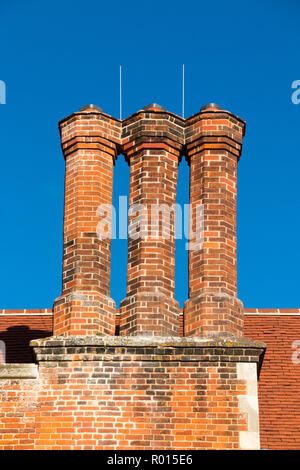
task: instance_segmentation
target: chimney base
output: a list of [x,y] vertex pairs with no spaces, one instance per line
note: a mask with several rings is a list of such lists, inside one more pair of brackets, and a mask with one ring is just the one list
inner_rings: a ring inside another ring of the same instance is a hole
[[139,293],[127,297],[120,303],[120,335],[140,335],[163,336],[179,336],[179,303],[175,300],[159,293]]
[[244,311],[243,304],[238,298],[222,293],[211,293],[207,292],[190,298],[184,303],[184,336],[210,336],[214,334],[230,334],[239,337],[243,336]]
[[107,335],[115,335],[115,322],[116,306],[114,300],[100,293],[91,291],[76,291],[62,296],[55,300],[54,305],[54,326],[53,324],[54,335],[64,335],[68,336],[77,335],[91,335],[99,333]]

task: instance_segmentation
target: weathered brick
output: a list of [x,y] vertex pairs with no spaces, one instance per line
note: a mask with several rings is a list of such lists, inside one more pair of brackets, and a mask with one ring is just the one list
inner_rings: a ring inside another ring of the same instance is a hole
[[[186,120],[186,153],[188,162],[190,166],[190,200],[191,226],[189,245],[189,299],[185,302],[184,311],[184,325],[185,335],[207,335],[221,333],[230,333],[234,335],[243,336],[243,304],[237,297],[236,240],[236,206],[237,164],[241,151],[245,125],[243,121],[230,113],[212,106]],[[202,225],[197,224],[197,209],[202,205],[203,217]]]

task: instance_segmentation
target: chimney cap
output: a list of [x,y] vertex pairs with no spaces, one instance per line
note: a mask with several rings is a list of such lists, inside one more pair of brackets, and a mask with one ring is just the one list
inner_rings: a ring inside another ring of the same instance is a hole
[[214,103],[209,103],[205,105],[200,108],[200,111],[203,111],[210,108],[214,108],[219,110],[223,109],[218,104]]
[[153,109],[153,108],[157,109],[164,110],[164,107],[163,106],[156,103],[152,103],[148,105],[144,107],[143,106],[143,110]]
[[93,109],[99,112],[103,112],[103,110],[99,107],[96,105],[92,104],[88,104],[80,108],[80,111],[84,111],[89,109]]

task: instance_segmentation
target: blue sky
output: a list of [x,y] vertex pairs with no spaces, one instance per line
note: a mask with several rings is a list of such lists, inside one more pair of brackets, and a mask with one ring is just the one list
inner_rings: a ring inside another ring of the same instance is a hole
[[[1,174],[0,197],[1,226],[0,237],[0,308],[49,308],[61,290],[61,276],[64,161],[61,153],[57,121],[88,103],[96,103],[108,114],[119,117],[119,64],[123,65],[123,118],[152,102],[157,102],[174,113],[181,114],[181,66],[185,63],[185,115],[189,116],[211,101],[247,120],[246,136],[238,171],[238,295],[246,307],[299,308],[299,264],[300,201],[299,188],[300,156],[300,105],[291,103],[292,82],[300,78],[300,42],[299,27],[300,5],[298,1],[186,1],[118,2],[53,0],[52,2],[0,0],[1,27],[0,32],[0,80],[5,81],[7,89],[6,105],[0,104],[0,130]],[[112,247],[112,280],[111,295],[118,303],[126,294],[126,241],[114,241]],[[187,296],[187,256],[183,241],[178,241],[176,258],[176,297],[182,305]],[[129,170],[121,156],[115,168],[115,199],[128,192]],[[188,167],[183,163],[179,166],[180,181],[177,202],[188,203]]]

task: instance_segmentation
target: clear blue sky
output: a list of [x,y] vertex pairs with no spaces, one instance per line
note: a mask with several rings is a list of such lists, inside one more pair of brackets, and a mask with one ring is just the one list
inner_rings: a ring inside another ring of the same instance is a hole
[[[0,105],[1,165],[0,205],[1,217],[0,246],[0,308],[28,308],[51,307],[61,288],[61,274],[64,161],[61,153],[57,121],[88,103],[96,103],[108,114],[119,117],[119,64],[123,65],[124,81],[123,117],[127,116],[155,101],[174,113],[181,114],[181,65],[185,63],[186,77],[185,116],[196,113],[202,105],[214,101],[247,121],[246,135],[238,172],[238,294],[246,307],[299,308],[299,265],[300,202],[299,187],[300,157],[300,105],[291,104],[292,82],[300,78],[300,39],[299,28],[300,6],[298,1],[177,1],[76,1],[53,0],[49,2],[0,0],[1,25],[0,34],[0,77],[7,85],[7,104]],[[114,241],[112,252],[112,296],[118,303],[126,294],[126,241]],[[176,296],[182,305],[187,296],[187,266],[184,242],[177,242]],[[127,194],[129,171],[121,156],[116,166],[115,195]],[[188,169],[184,162],[180,167],[178,202],[188,202]]]

